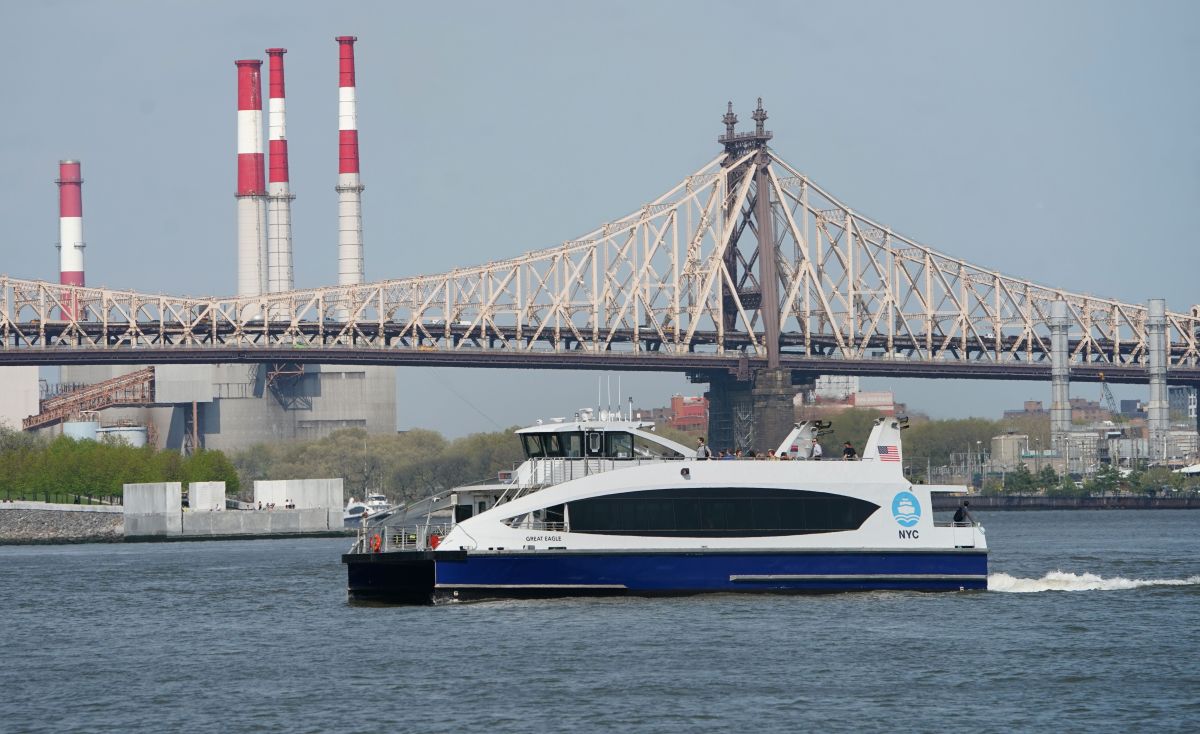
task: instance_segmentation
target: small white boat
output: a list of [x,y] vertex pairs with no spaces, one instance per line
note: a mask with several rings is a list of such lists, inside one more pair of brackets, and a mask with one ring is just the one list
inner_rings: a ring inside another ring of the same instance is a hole
[[362,527],[365,521],[372,518],[379,519],[388,516],[391,506],[384,494],[373,493],[367,495],[365,500],[358,500],[352,497],[347,504],[343,515],[344,527],[349,528]]

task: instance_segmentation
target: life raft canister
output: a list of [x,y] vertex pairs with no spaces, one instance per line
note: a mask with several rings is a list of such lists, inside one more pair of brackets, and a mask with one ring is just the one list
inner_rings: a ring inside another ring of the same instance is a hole
[[380,552],[382,544],[382,537],[378,534],[374,534],[371,539],[370,547],[373,552]]
[[435,533],[430,535],[429,541],[430,549],[436,549],[440,545],[441,539],[438,534]]

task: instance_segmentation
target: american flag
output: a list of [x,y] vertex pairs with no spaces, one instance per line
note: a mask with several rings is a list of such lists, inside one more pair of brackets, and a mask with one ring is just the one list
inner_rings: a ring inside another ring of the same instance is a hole
[[889,445],[878,445],[878,454],[881,461],[890,462],[900,462],[900,453],[897,446]]

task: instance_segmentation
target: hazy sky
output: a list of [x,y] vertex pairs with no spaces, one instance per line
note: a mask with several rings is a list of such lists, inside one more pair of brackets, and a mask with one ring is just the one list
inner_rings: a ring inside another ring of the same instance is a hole
[[[0,143],[0,272],[30,278],[57,278],[57,160],[82,159],[88,285],[196,295],[234,293],[235,58],[264,58],[265,47],[286,46],[296,286],[336,282],[336,35],[356,34],[367,279],[437,272],[551,246],[640,207],[715,155],[726,100],[733,100],[745,127],[756,96],[763,96],[778,153],[856,210],[943,252],[1047,284],[1137,302],[1164,296],[1173,311],[1199,302],[1194,214],[1200,190],[1200,2],[693,2],[154,2],[5,2],[0,82],[8,103]],[[400,369],[399,422],[461,434],[563,413],[594,401],[596,373],[442,369]],[[1049,400],[1049,383],[870,380],[934,415],[994,415],[1026,398]],[[622,385],[643,405],[664,404],[672,392],[698,393],[682,376],[624,376]],[[1081,384],[1072,393],[1095,399],[1099,388]],[[1144,397],[1144,389],[1120,388],[1117,396]]]

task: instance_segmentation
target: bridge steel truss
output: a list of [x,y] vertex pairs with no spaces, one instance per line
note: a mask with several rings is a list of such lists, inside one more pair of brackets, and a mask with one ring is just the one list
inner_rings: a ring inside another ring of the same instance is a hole
[[[944,255],[853,211],[764,146],[718,157],[639,210],[556,247],[474,267],[354,286],[317,288],[242,298],[177,297],[0,277],[0,364],[25,364],[259,361],[303,361],[680,370],[729,369],[778,361],[785,368],[865,374],[936,375],[1045,379],[1049,376],[1051,303],[1066,303],[1072,373],[1089,380],[1102,371],[1108,382],[1146,382],[1148,307],[1039,285]],[[1200,379],[1200,306],[1166,314],[1167,369],[1190,383]],[[759,252],[773,252],[779,341],[767,339]],[[762,231],[771,233],[773,246],[756,250],[740,243]]]

